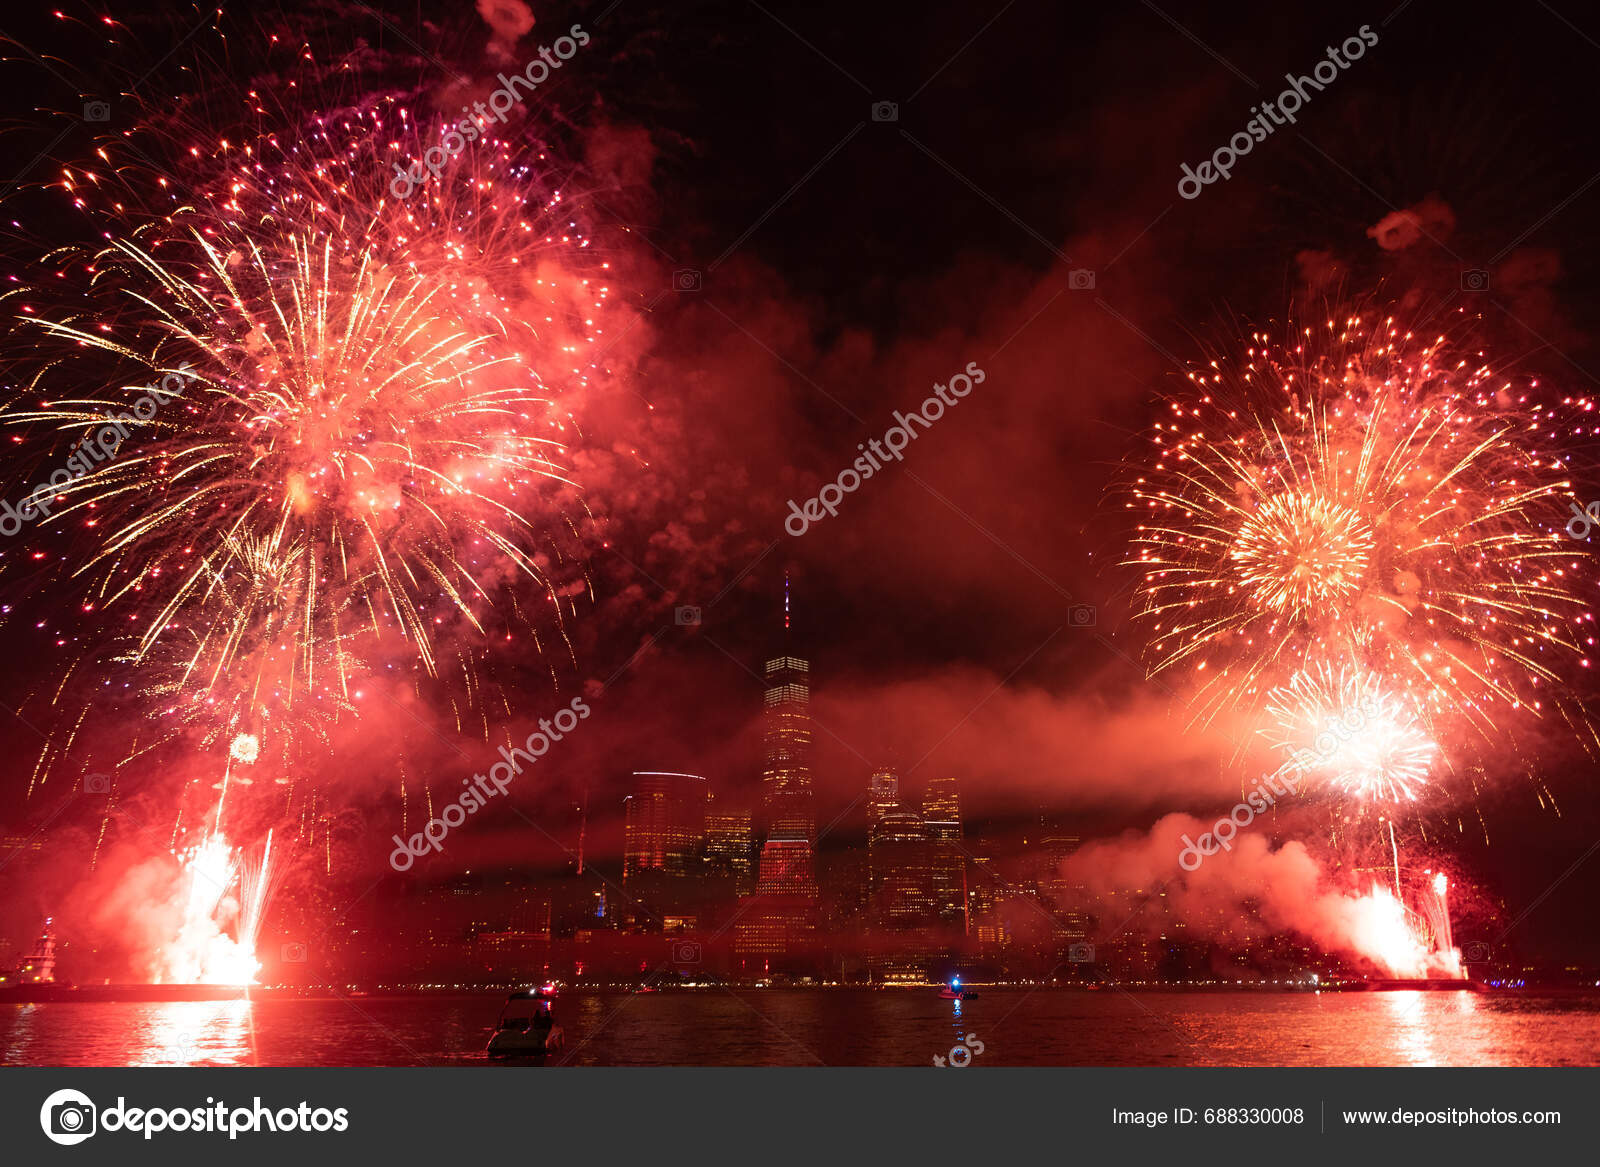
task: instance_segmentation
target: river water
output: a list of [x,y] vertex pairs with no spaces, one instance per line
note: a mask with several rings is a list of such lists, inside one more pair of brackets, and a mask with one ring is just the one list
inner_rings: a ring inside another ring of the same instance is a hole
[[[980,998],[961,1003],[939,1000],[934,990],[698,990],[633,995],[572,992],[561,995],[555,1014],[566,1035],[566,1050],[543,1060],[550,1065],[931,1065],[936,1056],[972,1065],[1197,1066],[1443,1065],[1450,1066],[1600,1065],[1600,994],[1544,994],[1529,992],[1094,992],[1007,988],[980,991]],[[0,1005],[0,1060],[9,1065],[80,1066],[385,1066],[489,1064],[482,1051],[504,997],[490,994],[258,1000],[233,1002]]]

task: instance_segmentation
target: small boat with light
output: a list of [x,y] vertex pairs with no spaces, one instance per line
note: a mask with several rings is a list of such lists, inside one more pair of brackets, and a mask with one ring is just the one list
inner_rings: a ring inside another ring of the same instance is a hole
[[955,977],[946,985],[941,987],[940,998],[947,1000],[969,1000],[974,999],[979,995],[973,990],[963,987],[959,977]]
[[508,996],[486,1048],[490,1057],[537,1056],[560,1050],[564,1045],[564,1035],[560,1026],[555,1023],[553,1009],[556,993],[553,985],[546,985],[540,988],[522,990]]

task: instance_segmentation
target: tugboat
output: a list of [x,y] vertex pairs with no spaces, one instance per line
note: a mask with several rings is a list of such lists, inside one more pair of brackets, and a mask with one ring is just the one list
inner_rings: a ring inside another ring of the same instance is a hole
[[486,1050],[490,1057],[522,1057],[543,1055],[564,1048],[564,1035],[560,1026],[555,1024],[553,1013],[555,987],[548,984],[538,989],[527,989],[509,995],[502,1009],[495,1031],[490,1037]]
[[31,953],[24,957],[9,975],[0,976],[0,984],[7,986],[36,985],[55,985],[54,969],[55,965],[55,941],[51,929],[53,918],[46,917],[43,930]]
[[968,1000],[975,999],[978,995],[974,990],[963,988],[959,977],[953,977],[948,985],[941,987],[940,998],[947,1000]]

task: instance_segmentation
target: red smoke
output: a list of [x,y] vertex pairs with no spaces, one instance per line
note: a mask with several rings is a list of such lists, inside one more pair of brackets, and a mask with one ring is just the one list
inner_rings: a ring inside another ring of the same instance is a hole
[[1360,957],[1388,975],[1410,977],[1452,972],[1450,955],[1434,955],[1407,922],[1404,912],[1387,888],[1343,886],[1299,840],[1273,847],[1265,823],[1240,828],[1227,849],[1203,858],[1193,872],[1184,870],[1178,858],[1184,849],[1216,825],[1183,813],[1164,816],[1145,834],[1130,832],[1117,839],[1087,844],[1062,864],[1065,881],[1084,889],[1091,903],[1136,889],[1153,896],[1164,891],[1163,911],[1148,905],[1128,920],[1102,920],[1102,927],[1114,934],[1123,928],[1157,930],[1175,921],[1186,924],[1193,938],[1238,940],[1253,935],[1298,934],[1325,951]]

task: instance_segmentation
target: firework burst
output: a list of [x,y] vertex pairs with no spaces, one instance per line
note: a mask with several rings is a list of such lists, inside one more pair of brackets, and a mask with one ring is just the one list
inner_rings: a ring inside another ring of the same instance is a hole
[[[1155,427],[1153,455],[1132,474],[1127,505],[1139,515],[1130,562],[1144,575],[1137,615],[1146,624],[1151,672],[1189,669],[1198,682],[1194,707],[1203,721],[1228,708],[1259,714],[1265,699],[1278,710],[1283,738],[1340,705],[1351,686],[1387,704],[1402,758],[1414,716],[1423,740],[1437,739],[1436,723],[1459,717],[1486,736],[1509,709],[1577,711],[1564,695],[1591,638],[1581,559],[1560,529],[1570,491],[1568,443],[1593,429],[1587,400],[1546,406],[1493,370],[1481,354],[1461,355],[1444,336],[1423,340],[1393,321],[1346,315],[1280,344],[1255,333],[1239,359],[1216,358]],[[1392,770],[1362,764],[1347,781],[1351,789],[1404,795],[1419,780],[1409,763]],[[1332,662],[1332,671],[1295,675],[1309,662]]]
[[[16,462],[11,494],[48,480],[48,510],[35,526],[55,583],[80,593],[79,620],[100,617],[105,635],[61,671],[88,677],[113,658],[155,707],[222,745],[246,733],[287,765],[297,731],[349,711],[355,670],[411,663],[457,717],[474,708],[485,732],[493,685],[481,672],[490,645],[527,645],[521,660],[538,660],[552,637],[571,654],[564,629],[583,593],[580,491],[566,469],[575,406],[593,371],[606,271],[554,190],[511,144],[491,137],[422,196],[398,204],[386,191],[389,169],[425,136],[400,106],[390,100],[313,120],[305,137],[289,143],[270,131],[184,149],[195,179],[180,198],[168,177],[123,154],[178,156],[171,122],[151,119],[146,151],[108,139],[99,150],[105,169],[68,168],[58,185],[104,234],[103,247],[52,251],[0,304],[11,319],[12,393],[0,416],[32,458]],[[111,417],[121,432],[108,456],[64,461]],[[131,411],[148,382],[178,375],[184,389],[156,410]],[[4,568],[39,570],[38,556],[7,556]],[[72,686],[60,684],[51,703],[73,702]]]
[[[181,613],[217,613],[206,634],[239,643],[249,628],[276,624],[291,609],[298,614],[302,644],[340,636],[339,615],[353,608],[377,631],[389,625],[411,643],[428,672],[436,669],[432,635],[440,604],[479,630],[480,577],[496,554],[536,581],[542,573],[526,537],[545,508],[536,496],[539,479],[567,483],[552,457],[562,448],[540,380],[520,354],[447,309],[447,297],[426,273],[387,261],[355,241],[305,235],[259,239],[234,228],[219,239],[194,235],[191,247],[144,248],[124,240],[95,259],[95,279],[148,309],[153,342],[143,348],[77,322],[35,321],[51,336],[162,372],[181,369],[194,382],[178,408],[122,422],[136,434],[131,449],[61,486],[49,523],[93,523],[98,544],[73,571],[97,577],[97,594],[112,601],[138,592],[150,615],[139,635],[142,654]],[[53,398],[9,408],[4,419],[12,424],[96,428],[116,412],[113,399]],[[236,573],[248,600],[227,596]]]
[[1303,775],[1356,800],[1395,804],[1415,801],[1426,782],[1438,749],[1405,701],[1395,696],[1376,675],[1347,669],[1336,671],[1324,665],[1296,672],[1288,683],[1269,692],[1265,705],[1272,725],[1262,731],[1274,747],[1286,752]]

